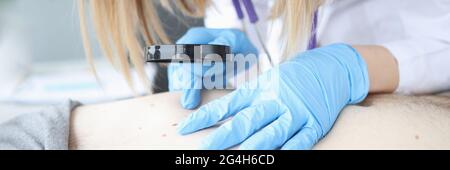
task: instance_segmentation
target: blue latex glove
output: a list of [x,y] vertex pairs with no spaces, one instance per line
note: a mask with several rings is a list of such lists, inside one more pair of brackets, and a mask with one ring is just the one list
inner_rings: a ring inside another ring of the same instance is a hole
[[343,44],[336,44],[305,52],[269,71],[260,76],[257,80],[250,82],[231,93],[204,106],[189,116],[179,127],[179,133],[185,135],[214,125],[233,116],[232,120],[227,122],[221,126],[204,140],[201,149],[226,149],[239,144],[241,149],[310,149],[329,132],[342,109],[347,105],[359,103],[368,95],[369,83],[367,67],[361,56],[350,46]]
[[[182,90],[183,94],[181,100],[181,105],[187,109],[194,109],[200,104],[201,100],[202,78],[209,75],[203,74],[210,68],[206,68],[200,64],[186,64],[174,63],[169,65],[168,69],[169,87],[170,91]],[[177,42],[177,44],[202,44],[225,45],[230,46],[232,54],[241,54],[245,55],[252,54],[258,55],[258,51],[242,31],[235,29],[210,29],[201,27],[199,28],[192,28],[181,38]],[[202,67],[203,72],[199,73],[195,72],[197,67]],[[225,72],[222,70],[217,70],[209,73]]]

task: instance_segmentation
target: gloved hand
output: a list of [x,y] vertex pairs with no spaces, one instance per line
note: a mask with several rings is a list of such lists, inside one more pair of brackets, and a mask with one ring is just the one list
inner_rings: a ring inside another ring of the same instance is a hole
[[363,59],[352,47],[342,44],[335,44],[302,53],[290,60],[263,74],[256,80],[248,83],[226,96],[211,102],[190,115],[179,127],[179,133],[185,135],[214,125],[233,116],[232,120],[228,121],[203,140],[201,149],[226,149],[241,144],[239,149],[310,149],[329,132],[342,109],[347,105],[359,103],[367,96],[369,88],[369,81],[367,67]]
[[[171,91],[182,90],[181,106],[187,109],[194,109],[200,104],[201,100],[202,78],[206,76],[205,72],[210,68],[206,68],[200,64],[173,63],[168,66],[169,90]],[[219,29],[197,28],[192,28],[181,38],[177,42],[177,44],[202,44],[225,45],[230,46],[232,54],[241,54],[245,55],[252,54],[259,54],[257,50],[242,31],[234,29]],[[225,70],[217,70],[209,73],[225,72]],[[202,72],[195,72],[195,70],[203,70]],[[196,68],[201,67],[201,69]]]

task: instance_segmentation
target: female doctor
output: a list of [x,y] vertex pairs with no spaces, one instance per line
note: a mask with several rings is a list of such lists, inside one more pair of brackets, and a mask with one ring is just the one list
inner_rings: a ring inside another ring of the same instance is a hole
[[[310,149],[329,132],[342,109],[347,105],[361,103],[369,93],[386,93],[417,94],[432,93],[450,89],[450,30],[450,2],[443,0],[339,0],[333,1],[305,0],[214,0],[186,0],[173,2],[161,1],[162,6],[177,7],[186,14],[205,17],[205,28],[193,28],[177,41],[178,44],[218,44],[230,46],[233,54],[258,54],[263,72],[255,81],[249,81],[228,95],[203,106],[189,116],[179,127],[179,133],[185,135],[213,126],[224,120],[231,118],[203,141],[201,149],[225,149],[238,145],[243,149]],[[143,75],[143,68],[140,40],[144,40],[147,45],[168,41],[154,10],[155,4],[146,0],[122,1],[98,1],[90,0],[98,40],[105,54],[122,69],[125,76],[129,78],[127,52],[137,70]],[[177,78],[186,72],[182,66],[173,64],[168,68],[169,86],[197,84],[203,76],[193,73],[194,78],[182,82]],[[182,106],[188,109],[195,109],[201,102],[201,89],[183,89]],[[276,72],[279,76],[277,81],[269,81],[268,77]],[[244,88],[255,83],[264,85],[254,89]],[[89,56],[89,42],[85,41],[87,51]],[[85,2],[80,0],[82,8]]]

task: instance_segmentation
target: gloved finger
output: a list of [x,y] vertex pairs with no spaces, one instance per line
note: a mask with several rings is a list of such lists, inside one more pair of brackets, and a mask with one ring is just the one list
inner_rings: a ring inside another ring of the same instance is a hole
[[183,86],[183,91],[182,96],[180,101],[183,108],[188,109],[193,109],[197,107],[200,103],[201,101],[201,89],[203,88],[203,84],[202,73],[197,73],[199,67],[201,70],[201,65],[195,64],[186,63],[181,66],[179,71],[181,72],[182,76],[180,81],[182,82]]
[[169,91],[180,91],[184,88],[182,88],[184,85],[182,81],[183,79],[183,73],[181,70],[181,63],[171,63],[167,68],[167,72],[169,87]]
[[319,139],[319,136],[317,132],[314,128],[309,126],[305,126],[285,144],[284,145],[282,148],[282,150],[308,150],[312,149]]
[[199,28],[193,28],[188,30],[181,38],[177,40],[176,44],[207,44],[214,39],[215,39],[214,32],[213,32],[209,29],[201,27],[197,27]]
[[246,55],[251,54],[258,54],[258,50],[252,44],[252,43],[242,31],[233,29],[229,29],[231,30],[227,30],[221,31],[217,37],[208,43],[208,44],[217,45],[226,45],[231,47],[231,52],[234,54],[242,54]]
[[200,105],[201,101],[201,95],[202,81],[201,77],[198,77],[194,75],[189,83],[190,83],[183,91],[182,96],[180,101],[183,108],[191,110],[192,109],[194,109]]
[[281,115],[281,111],[278,104],[274,101],[264,101],[245,109],[240,112],[230,121],[221,126],[210,135],[202,142],[201,149],[214,150],[220,150],[229,148],[235,145],[240,143],[259,130],[277,118]]
[[182,93],[181,101],[180,101],[183,108],[186,109],[191,110],[196,108],[200,105],[201,101],[201,89],[186,89],[184,90],[183,91],[183,95]]
[[209,103],[202,107],[197,111],[191,114],[182,122],[178,128],[178,132],[183,135],[192,133],[201,129],[207,128],[214,125],[220,121],[224,120],[234,115],[239,111],[249,106],[252,98],[253,94],[252,90],[244,89],[239,89],[221,98],[215,100]]
[[[233,53],[237,53],[236,47],[235,49],[233,45],[235,44],[235,43],[233,39],[231,38],[233,37],[226,36],[220,36],[218,37],[217,37],[213,40],[209,42],[208,43],[208,44],[215,45],[223,45],[230,46],[231,48],[231,52]],[[236,36],[232,36],[234,37]]]
[[[305,114],[300,114],[296,113],[296,115],[287,112],[282,115],[276,120],[248,139],[240,146],[240,149],[245,150],[265,150],[278,149],[290,138],[305,124],[307,119]],[[293,116],[301,116],[297,118]]]

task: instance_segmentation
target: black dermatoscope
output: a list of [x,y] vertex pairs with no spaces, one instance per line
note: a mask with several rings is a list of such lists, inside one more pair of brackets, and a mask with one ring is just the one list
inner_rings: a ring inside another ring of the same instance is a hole
[[202,63],[206,61],[219,62],[226,62],[230,60],[229,56],[230,52],[230,47],[223,45],[196,44],[181,44],[177,45],[155,45],[146,47],[145,58],[146,62],[161,63],[187,62],[192,63]]

